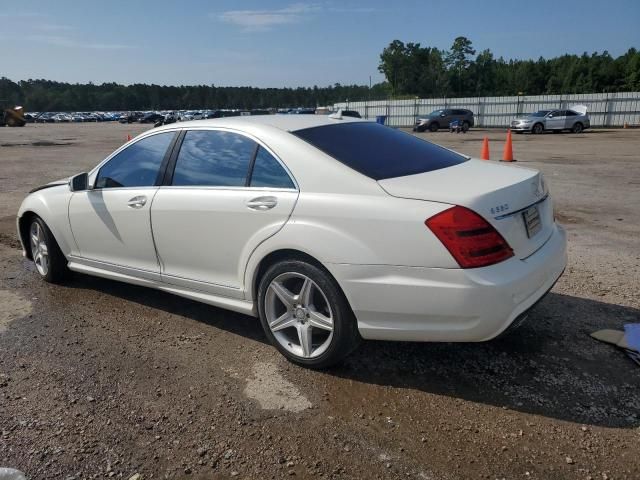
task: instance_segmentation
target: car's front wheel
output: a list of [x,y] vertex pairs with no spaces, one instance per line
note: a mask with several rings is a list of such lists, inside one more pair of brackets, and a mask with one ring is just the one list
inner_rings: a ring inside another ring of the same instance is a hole
[[34,217],[29,228],[29,245],[32,259],[35,265],[37,271],[44,280],[51,283],[59,283],[66,279],[70,273],[67,267],[67,261],[59,247],[52,233],[43,220],[39,217]]
[[336,282],[329,273],[314,264],[299,260],[285,260],[275,264],[266,271],[260,282],[258,292],[258,306],[261,323],[270,342],[289,360],[300,365],[313,368],[326,368],[340,361],[356,348],[360,340],[355,319],[346,299]]
[[429,125],[429,129],[431,132],[435,132],[438,131],[439,127],[439,124],[436,122],[434,122]]
[[536,123],[532,128],[532,133],[535,134],[542,134],[544,130],[544,127],[542,123]]

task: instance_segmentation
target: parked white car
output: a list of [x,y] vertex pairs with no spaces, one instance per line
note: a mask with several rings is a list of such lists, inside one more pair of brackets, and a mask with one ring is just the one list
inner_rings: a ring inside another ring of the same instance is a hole
[[490,340],[524,318],[531,307],[555,284],[567,264],[565,231],[555,223],[551,199],[541,174],[534,170],[471,159],[403,132],[374,123],[335,115],[270,115],[219,119],[169,125],[145,132],[120,148],[89,172],[37,188],[23,201],[16,221],[25,256],[33,260],[40,275],[49,282],[63,281],[69,270],[147,286],[259,318],[270,341],[291,361],[320,369],[338,361],[355,348],[361,338],[409,341],[469,342]]

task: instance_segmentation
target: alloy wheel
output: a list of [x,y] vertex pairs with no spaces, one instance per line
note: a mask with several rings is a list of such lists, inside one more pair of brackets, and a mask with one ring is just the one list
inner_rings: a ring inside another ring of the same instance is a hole
[[331,343],[334,331],[334,316],[326,295],[312,279],[300,273],[287,272],[281,274],[272,280],[266,292],[264,303],[267,323],[271,332],[280,345],[294,355],[307,359],[318,357],[325,352]]
[[37,221],[34,221],[31,226],[30,230],[31,252],[33,260],[38,271],[42,276],[46,276],[49,269],[49,250],[46,241],[43,229]]

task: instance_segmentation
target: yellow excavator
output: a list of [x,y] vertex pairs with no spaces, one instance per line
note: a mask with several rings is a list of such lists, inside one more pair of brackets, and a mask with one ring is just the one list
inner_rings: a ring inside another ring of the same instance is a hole
[[24,108],[21,106],[16,106],[9,108],[4,108],[0,113],[0,126],[18,127],[22,127],[26,124]]

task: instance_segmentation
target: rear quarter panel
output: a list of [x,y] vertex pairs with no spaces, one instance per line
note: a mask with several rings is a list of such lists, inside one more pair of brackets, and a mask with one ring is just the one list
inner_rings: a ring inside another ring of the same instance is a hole
[[[283,249],[299,250],[313,257],[328,267],[332,264],[426,266],[438,268],[459,268],[453,258],[441,243],[424,224],[425,220],[451,206],[443,203],[394,198],[384,193],[380,195],[362,195],[311,193],[301,193],[291,218],[279,232],[261,244],[250,257],[245,275],[245,286],[253,285],[260,261],[270,253]],[[247,298],[251,299],[254,293],[248,287]]]

